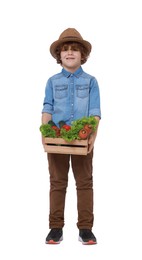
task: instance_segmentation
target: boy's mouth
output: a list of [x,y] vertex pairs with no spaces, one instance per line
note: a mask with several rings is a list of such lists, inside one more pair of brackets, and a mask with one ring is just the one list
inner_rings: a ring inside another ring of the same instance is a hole
[[68,57],[65,59],[70,60],[74,60],[74,57]]

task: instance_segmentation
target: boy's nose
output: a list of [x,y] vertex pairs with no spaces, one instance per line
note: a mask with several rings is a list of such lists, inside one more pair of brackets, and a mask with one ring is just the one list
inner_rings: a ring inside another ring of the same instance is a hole
[[68,54],[72,54],[72,50],[69,46],[68,50]]

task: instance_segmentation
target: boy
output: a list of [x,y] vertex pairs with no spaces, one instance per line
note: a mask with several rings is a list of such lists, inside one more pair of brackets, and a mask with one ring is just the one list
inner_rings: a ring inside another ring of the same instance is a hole
[[[91,51],[91,45],[88,41],[84,40],[78,31],[73,28],[68,28],[61,33],[58,40],[52,43],[50,47],[50,53],[62,67],[62,71],[48,79],[45,91],[45,95],[42,112],[42,124],[47,124],[49,120],[53,120],[57,126],[59,121],[64,120],[69,125],[73,121],[83,117],[92,115],[99,121],[101,117],[100,104],[100,97],[98,84],[96,78],[84,72],[81,65],[85,63]],[[48,161],[50,177],[50,206],[49,223],[50,231],[46,238],[46,244],[56,244],[63,240],[64,212],[66,190],[68,182],[69,163],[71,159],[72,169],[76,183],[77,195],[77,199],[78,219],[77,226],[79,230],[79,240],[84,244],[97,244],[96,238],[92,232],[93,222],[94,217],[93,212],[93,187],[92,172],[93,150],[94,142],[96,137],[97,131],[90,136],[88,153],[86,156],[82,155],[54,154],[48,154]],[[43,145],[44,143],[44,139],[42,139]]]

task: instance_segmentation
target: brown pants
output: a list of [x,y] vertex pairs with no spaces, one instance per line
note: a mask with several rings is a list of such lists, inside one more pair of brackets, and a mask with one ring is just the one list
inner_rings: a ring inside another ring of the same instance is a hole
[[70,157],[71,161],[72,169],[74,176],[76,184],[77,194],[77,200],[78,218],[77,227],[80,229],[91,229],[93,225],[93,179],[92,174],[93,166],[92,168],[93,151],[86,156],[81,155],[48,154],[48,158],[50,178],[50,203],[49,226],[51,228],[62,228],[64,225],[64,214],[65,200],[66,190],[68,183],[68,175],[70,164]]

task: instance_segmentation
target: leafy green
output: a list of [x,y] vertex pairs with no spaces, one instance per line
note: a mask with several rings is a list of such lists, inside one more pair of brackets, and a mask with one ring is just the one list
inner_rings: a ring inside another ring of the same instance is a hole
[[50,124],[43,124],[40,126],[40,130],[41,132],[43,137],[51,137],[55,138],[56,137],[56,133],[54,129],[53,130]]
[[98,123],[98,122],[95,118],[94,116],[89,116],[91,117],[84,117],[75,121],[72,122],[72,127],[73,125],[76,129],[80,130],[87,124],[91,125],[93,129],[93,131],[95,131],[97,127]]
[[66,131],[66,130],[62,128],[60,132],[62,138],[68,142],[70,142],[76,139],[79,139],[78,132],[78,130],[76,128],[72,127],[71,128],[69,131]]
[[[83,129],[86,124],[88,124],[92,126],[93,133],[94,131],[95,133],[97,126],[98,122],[93,115],[89,117],[84,117],[74,121],[72,121],[71,125],[71,129],[68,131],[64,130],[66,129],[61,128],[60,133],[60,137],[67,141],[68,142],[70,142],[77,139],[80,139],[78,134],[81,129]],[[40,130],[43,136],[46,137],[57,137],[56,134],[55,130],[53,129],[52,128],[50,124],[45,124],[40,126]]]
[[92,126],[93,133],[94,131],[95,133],[98,123],[98,122],[95,118],[94,116],[89,116],[91,117],[84,117],[80,119],[73,121],[72,120],[71,126],[71,130],[67,131],[63,129],[61,129],[60,133],[62,138],[66,140],[68,142],[70,142],[77,139],[79,140],[80,139],[78,134],[81,129],[83,129],[86,124],[88,124]]

